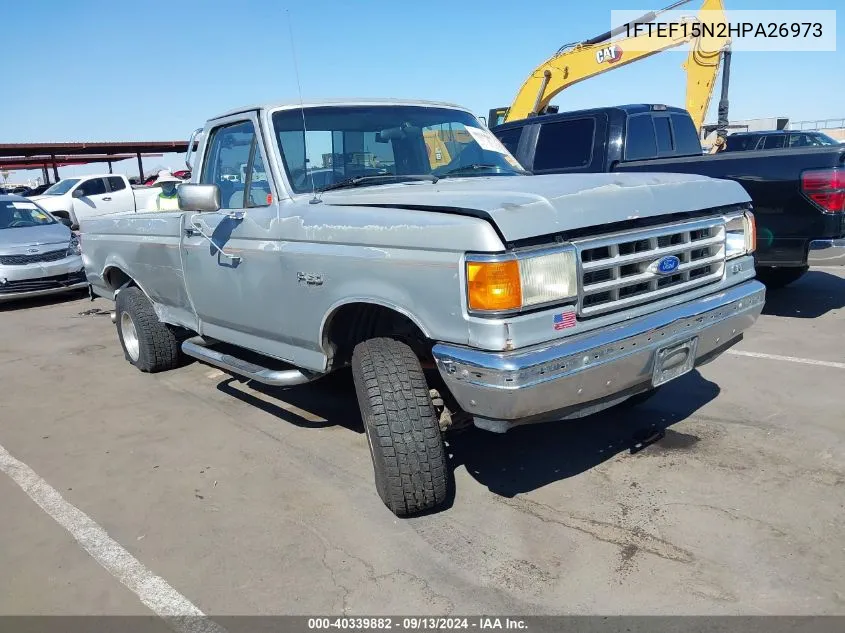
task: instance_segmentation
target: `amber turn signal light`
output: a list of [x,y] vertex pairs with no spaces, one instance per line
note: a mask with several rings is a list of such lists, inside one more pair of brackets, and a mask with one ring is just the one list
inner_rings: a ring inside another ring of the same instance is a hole
[[516,260],[486,262],[482,261],[467,261],[467,276],[468,302],[470,310],[501,311],[518,309],[522,307],[522,298],[519,266]]

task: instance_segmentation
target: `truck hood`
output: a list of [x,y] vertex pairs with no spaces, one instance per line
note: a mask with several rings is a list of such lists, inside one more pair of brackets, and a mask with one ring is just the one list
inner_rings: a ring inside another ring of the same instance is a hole
[[463,210],[490,217],[508,242],[627,220],[694,211],[749,202],[750,198],[741,186],[735,182],[688,174],[654,173],[623,174],[619,173],[478,177],[440,180],[434,184],[424,181],[326,192],[323,196],[324,203],[335,205],[418,208],[422,210],[447,211]]
[[58,244],[66,246],[70,243],[71,229],[60,223],[45,225],[4,229],[0,230],[0,254],[16,254],[24,251],[28,248],[35,248],[41,245],[53,245]]
[[51,195],[41,195],[28,198],[32,201],[35,202],[44,209],[50,212],[61,210],[68,210],[68,197],[64,195],[59,195],[55,196]]

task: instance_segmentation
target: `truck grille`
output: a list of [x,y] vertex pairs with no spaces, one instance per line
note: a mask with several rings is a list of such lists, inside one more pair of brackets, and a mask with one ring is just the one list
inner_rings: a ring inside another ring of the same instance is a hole
[[66,247],[60,250],[56,250],[37,254],[4,255],[0,255],[0,265],[25,265],[34,263],[38,263],[59,261],[67,257],[68,248]]
[[[725,227],[723,218],[709,218],[686,223],[628,232],[576,241],[581,273],[581,282],[579,290],[579,314],[584,317],[607,313],[679,293],[721,280],[724,272],[725,252]],[[667,256],[676,256],[680,262],[677,268],[667,275],[653,271],[658,261]]]

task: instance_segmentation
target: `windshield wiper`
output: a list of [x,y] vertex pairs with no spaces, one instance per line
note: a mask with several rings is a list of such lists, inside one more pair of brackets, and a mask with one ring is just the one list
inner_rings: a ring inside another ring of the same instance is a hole
[[381,180],[386,181],[398,180],[413,181],[429,181],[433,183],[437,183],[438,177],[430,174],[426,175],[381,174],[377,175],[362,176],[345,179],[335,183],[330,184],[316,190],[322,192],[344,188],[356,187],[363,184]]
[[[440,175],[440,177],[443,178],[456,175],[484,170],[495,170],[502,169],[502,166],[493,164],[472,163],[474,164],[463,165],[450,170]],[[514,172],[494,172],[503,175],[511,175],[514,173],[524,173],[514,170]]]

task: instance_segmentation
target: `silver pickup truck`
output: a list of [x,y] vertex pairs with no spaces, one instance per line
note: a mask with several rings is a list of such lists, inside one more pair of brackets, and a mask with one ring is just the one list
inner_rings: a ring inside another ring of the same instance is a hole
[[400,517],[435,507],[445,499],[449,474],[441,433],[468,423],[498,433],[520,424],[579,417],[611,406],[642,401],[661,385],[710,360],[738,341],[761,313],[766,291],[754,278],[755,229],[748,196],[737,183],[681,174],[529,175],[472,113],[451,104],[375,100],[266,105],[239,109],[208,121],[200,134],[193,182],[179,187],[180,212],[124,214],[83,221],[81,242],[86,272],[93,293],[116,301],[113,317],[127,360],[143,372],[176,368],[183,353],[253,381],[285,387],[306,383],[350,364],[372,458],[377,490],[387,506]]

